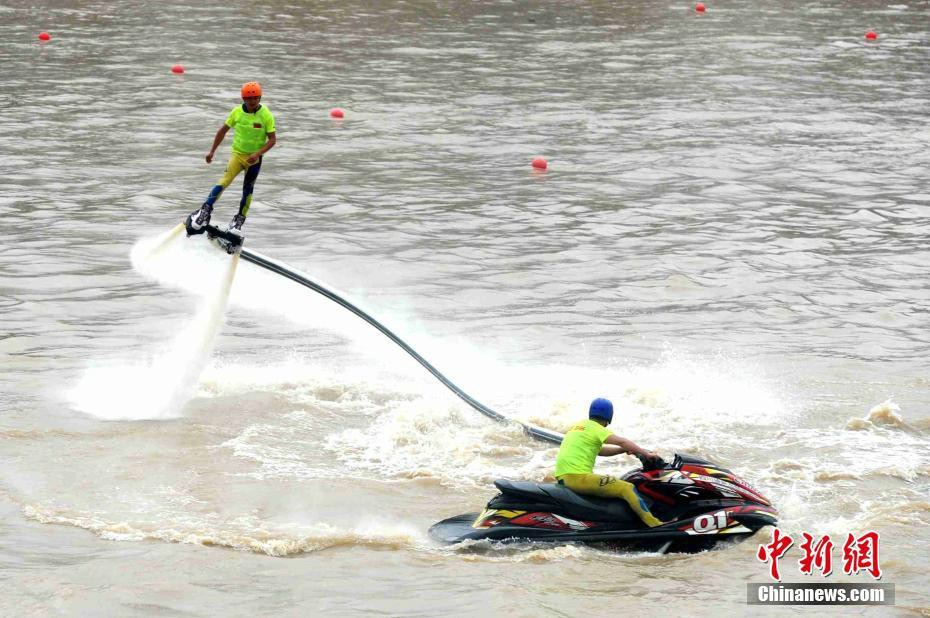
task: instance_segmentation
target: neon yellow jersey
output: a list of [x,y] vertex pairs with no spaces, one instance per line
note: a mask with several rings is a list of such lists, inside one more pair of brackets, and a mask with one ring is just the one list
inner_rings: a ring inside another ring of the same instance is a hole
[[590,419],[574,424],[567,432],[561,444],[557,458],[555,474],[557,478],[565,474],[587,474],[593,472],[594,464],[597,456],[605,441],[613,432],[594,420]]
[[267,134],[276,132],[274,116],[263,103],[254,113],[247,112],[244,104],[234,107],[227,118],[224,124],[234,130],[234,138],[232,146],[233,151],[240,154],[251,154],[262,148],[267,141]]

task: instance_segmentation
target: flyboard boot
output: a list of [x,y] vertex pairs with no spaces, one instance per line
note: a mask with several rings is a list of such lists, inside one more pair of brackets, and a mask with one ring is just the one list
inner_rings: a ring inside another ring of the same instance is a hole
[[185,225],[188,236],[204,233],[209,225],[212,212],[214,206],[204,203],[200,208],[189,215],[185,221]]
[[242,214],[237,213],[233,218],[230,223],[227,227],[227,232],[234,234],[241,237],[242,235],[241,229],[246,219]]

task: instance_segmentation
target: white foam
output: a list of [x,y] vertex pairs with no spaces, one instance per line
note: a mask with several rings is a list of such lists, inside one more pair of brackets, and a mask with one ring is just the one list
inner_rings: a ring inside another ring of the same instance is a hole
[[[311,330],[327,330],[348,337],[365,349],[380,353],[394,349],[394,345],[380,333],[353,314],[331,301],[289,280],[250,263],[245,263],[240,267],[229,297],[231,307],[278,317]],[[203,295],[203,281],[217,276],[226,257],[203,236],[181,237],[177,241],[165,244],[158,250],[157,259],[147,259],[152,252],[152,246],[158,243],[157,239],[141,239],[132,250],[133,267],[142,274],[164,285],[196,295]],[[327,288],[348,298],[333,286],[326,284]]]
[[172,516],[166,514],[158,521],[69,509],[39,504],[23,505],[23,515],[38,522],[73,526],[88,530],[107,540],[127,541],[160,540],[165,542],[225,547],[275,556],[284,556],[317,551],[337,546],[354,545],[380,546],[395,549],[407,547],[425,547],[428,542],[423,532],[408,524],[388,522],[370,519],[359,522],[356,527],[344,527],[321,523],[298,523],[272,524],[253,515],[246,515],[219,520],[179,514]]
[[[207,270],[201,281],[201,291],[204,295],[194,316],[163,349],[156,351],[144,362],[136,360],[137,354],[116,365],[90,366],[68,395],[75,409],[100,418],[133,420],[170,418],[180,416],[184,405],[194,394],[199,376],[209,360],[215,340],[224,321],[225,309],[239,257],[235,256],[217,261],[196,262],[194,267]],[[164,235],[139,243],[133,248],[132,259],[141,267],[170,253],[164,246],[183,242],[176,229]]]
[[[220,387],[225,395],[249,382],[272,389],[296,405],[312,405],[313,413],[305,417],[296,412],[252,424],[223,446],[233,449],[236,456],[260,463],[259,477],[317,478],[326,475],[303,451],[309,439],[320,440],[338,461],[343,474],[377,480],[433,479],[445,485],[460,488],[483,486],[500,477],[542,480],[551,476],[556,450],[526,437],[516,425],[501,425],[477,413],[423,373],[422,381],[386,378],[379,384],[368,367],[340,373],[291,359],[279,371],[224,365],[217,376],[241,375],[233,387]],[[643,446],[670,455],[677,451],[713,454],[721,449],[744,450],[741,424],[783,423],[795,413],[757,378],[753,378],[751,368],[737,359],[710,359],[671,354],[655,365],[595,370],[565,367],[512,368],[488,362],[478,372],[492,371],[494,378],[471,393],[507,416],[562,431],[585,414],[592,396],[612,396],[616,409],[613,429]],[[598,468],[614,474],[637,463],[630,457],[600,459]],[[343,420],[330,434],[320,434],[317,418],[326,413],[338,414]],[[737,472],[752,476],[743,461]]]

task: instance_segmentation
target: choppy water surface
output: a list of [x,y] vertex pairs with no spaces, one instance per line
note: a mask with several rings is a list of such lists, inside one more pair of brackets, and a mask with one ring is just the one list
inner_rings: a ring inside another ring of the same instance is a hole
[[[609,610],[744,613],[745,583],[767,578],[753,543],[693,556],[624,555],[583,547],[451,550],[433,545],[424,532],[433,521],[482,506],[496,477],[546,479],[557,451],[473,413],[382,337],[332,304],[243,262],[235,273],[224,324],[211,291],[230,268],[222,256],[182,237],[153,259],[130,259],[133,246],[167,232],[202,199],[221,173],[228,141],[209,168],[202,159],[244,80],[259,79],[278,122],[279,145],[266,158],[246,228],[248,245],[335,285],[391,326],[476,398],[513,417],[562,431],[595,395],[616,400],[618,432],[663,453],[693,452],[730,466],[776,500],[789,534],[880,531],[884,582],[896,583],[898,608],[928,609],[930,442],[928,216],[930,3],[713,1],[701,16],[686,2],[236,3],[57,2],[41,8],[0,0],[3,82],[0,298],[3,320],[0,408],[0,575],[3,613],[249,615],[324,613],[595,615]],[[173,397],[197,354],[210,359],[185,406]],[[222,328],[216,342],[192,342],[191,328]],[[220,200],[220,224],[235,210],[237,187]],[[787,581],[799,581],[797,554],[782,562]],[[601,461],[602,470],[620,472],[633,460]],[[549,158],[548,172],[531,171],[534,156]],[[327,117],[334,105],[348,110],[342,122]]]

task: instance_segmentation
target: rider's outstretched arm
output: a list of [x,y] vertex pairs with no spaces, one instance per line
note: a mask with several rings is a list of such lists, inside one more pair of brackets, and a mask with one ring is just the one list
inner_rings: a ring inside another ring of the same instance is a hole
[[205,159],[207,163],[211,163],[217,149],[230,129],[231,128],[224,123],[216,132],[212,146],[209,152],[206,156]]
[[655,454],[640,447],[630,440],[612,433],[606,440],[598,454],[602,456],[612,456],[624,453],[628,453],[638,457],[655,457]]

